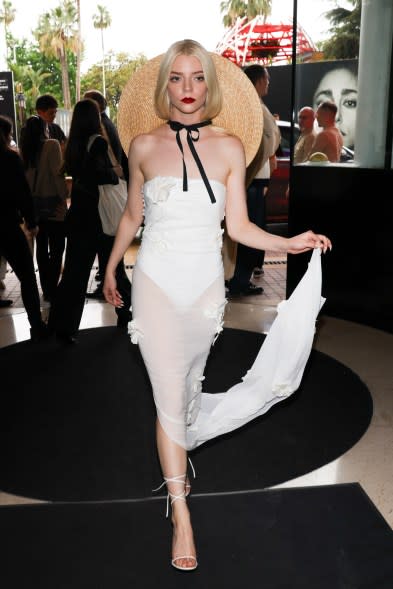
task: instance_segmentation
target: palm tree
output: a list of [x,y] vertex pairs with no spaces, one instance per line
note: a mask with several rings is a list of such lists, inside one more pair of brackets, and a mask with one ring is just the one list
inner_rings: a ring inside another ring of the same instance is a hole
[[325,14],[326,18],[330,20],[331,26],[329,32],[333,35],[321,45],[325,59],[336,59],[357,58],[359,53],[360,28],[361,10],[361,0],[349,0],[354,8],[352,10],[341,7],[336,4],[336,7]]
[[80,91],[81,65],[81,61],[83,46],[81,34],[81,19],[80,4],[80,0],[76,0],[77,8],[77,31],[78,41],[76,57],[76,100],[79,101],[80,99]]
[[101,5],[97,5],[98,14],[93,15],[93,23],[94,27],[101,30],[102,59],[102,81],[103,95],[106,96],[105,71],[105,61],[104,40],[103,31],[110,26],[112,21],[110,15],[108,11],[105,7]]
[[44,14],[39,19],[38,28],[34,33],[39,43],[40,49],[46,56],[53,56],[59,59],[61,68],[64,106],[67,109],[71,109],[71,104],[67,52],[71,51],[76,54],[79,44],[77,32],[75,27],[76,21],[76,12],[73,0],[63,0],[63,4]]
[[232,27],[240,17],[240,19],[247,17],[247,20],[251,20],[259,15],[263,17],[265,23],[268,16],[270,16],[272,9],[272,0],[226,0],[221,2],[220,7],[221,13],[224,13],[223,20],[224,27]]
[[33,105],[41,93],[40,89],[43,83],[46,78],[50,77],[50,73],[46,72],[42,69],[34,70],[28,66],[24,66],[24,76],[28,81],[30,89],[29,90],[29,95],[31,98]]
[[23,88],[26,105],[26,113],[33,112],[34,110],[36,100],[42,92],[41,90],[46,78],[50,77],[52,75],[40,68],[39,69],[33,68],[29,65],[18,65],[14,63],[10,66],[13,72],[15,83],[15,89],[16,93],[21,92],[20,88]]
[[4,23],[5,44],[7,56],[6,55],[7,64],[9,60],[8,55],[8,26],[13,22],[15,18],[16,10],[12,7],[12,3],[6,0],[3,0],[3,7],[0,13],[0,22]]

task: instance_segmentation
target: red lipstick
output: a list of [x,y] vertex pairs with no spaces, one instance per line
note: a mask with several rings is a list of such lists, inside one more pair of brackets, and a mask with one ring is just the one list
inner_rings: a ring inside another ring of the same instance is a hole
[[196,101],[195,100],[195,99],[191,97],[184,97],[181,101],[186,104],[190,104]]

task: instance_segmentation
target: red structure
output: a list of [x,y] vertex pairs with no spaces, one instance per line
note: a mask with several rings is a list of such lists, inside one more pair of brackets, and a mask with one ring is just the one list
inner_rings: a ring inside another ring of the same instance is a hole
[[[269,24],[264,22],[263,17],[258,16],[249,22],[246,17],[239,19],[233,27],[227,31],[223,38],[216,48],[216,52],[229,59],[241,67],[253,63],[259,63],[263,65],[270,65],[277,62],[290,63],[292,59],[293,27],[292,23]],[[297,33],[297,60],[308,61],[317,50],[314,44],[302,28],[298,24]]]

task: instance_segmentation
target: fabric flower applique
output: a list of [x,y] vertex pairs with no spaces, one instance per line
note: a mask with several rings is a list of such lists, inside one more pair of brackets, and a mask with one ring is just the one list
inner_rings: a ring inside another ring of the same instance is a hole
[[193,398],[189,402],[187,406],[187,410],[186,421],[187,426],[191,426],[194,422],[198,414],[194,413],[198,411],[196,404],[198,398],[199,400],[199,396],[202,391],[202,383],[205,378],[202,374],[200,377],[196,377],[192,385],[192,390],[194,394]]
[[218,303],[213,303],[204,311],[204,315],[210,319],[216,320],[216,334],[212,344],[213,346],[219,335],[223,330],[224,323],[223,319],[224,315],[225,307],[227,303],[227,299],[225,299]]
[[218,244],[219,248],[221,249],[223,245],[223,237],[224,229],[220,229],[217,233],[213,238],[213,242],[214,244]]
[[202,392],[202,383],[205,379],[205,376],[202,375],[198,377],[197,376],[193,384],[193,391],[194,393],[198,393]]
[[134,319],[129,323],[128,328],[128,332],[130,336],[131,342],[134,344],[138,344],[139,338],[143,337],[143,333],[139,330]]
[[147,237],[152,244],[154,248],[157,252],[166,252],[169,248],[169,242],[163,237],[166,237],[166,232],[159,232],[155,231],[155,232],[149,230],[145,230],[145,237]]
[[273,384],[272,391],[276,396],[281,397],[286,397],[290,395],[293,391],[293,387],[289,386],[291,385],[286,383],[283,383],[279,384]]
[[149,187],[151,191],[151,199],[154,204],[158,204],[166,202],[168,200],[171,190],[171,189],[175,187],[176,183],[175,181],[169,178],[163,177],[158,176],[152,180]]

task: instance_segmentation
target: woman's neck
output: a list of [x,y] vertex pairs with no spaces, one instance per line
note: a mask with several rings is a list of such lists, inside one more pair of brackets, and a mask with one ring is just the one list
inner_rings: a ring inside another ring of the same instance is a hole
[[198,111],[189,114],[187,113],[183,113],[180,111],[172,109],[170,115],[170,120],[176,121],[184,125],[194,125],[203,122],[205,118],[202,111]]

